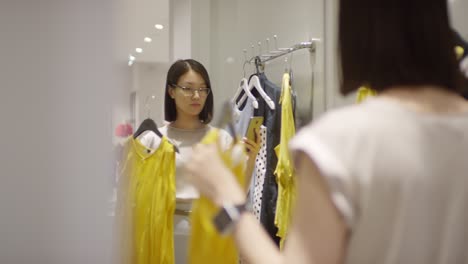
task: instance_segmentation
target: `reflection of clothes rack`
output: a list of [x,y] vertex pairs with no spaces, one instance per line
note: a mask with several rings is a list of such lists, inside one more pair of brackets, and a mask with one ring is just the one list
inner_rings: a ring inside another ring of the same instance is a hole
[[267,52],[267,53],[252,57],[248,62],[250,63],[254,62],[258,65],[263,65],[268,61],[278,58],[301,49],[308,49],[311,53],[315,52],[316,48],[316,40],[311,40],[313,41],[302,42],[298,43],[289,48],[282,48],[272,51]]
[[[297,125],[300,127],[304,124],[309,123],[312,119],[313,115],[314,101],[314,89],[315,75],[314,77],[315,69],[315,55],[317,48],[317,43],[321,39],[311,39],[310,41],[300,42],[288,48],[278,48],[276,42],[277,44],[277,35],[274,36],[275,42],[275,50],[271,51],[269,49],[269,39],[267,39],[267,52],[263,54],[254,55],[249,59],[245,58],[244,69],[244,77],[245,75],[245,64],[250,64],[254,63],[257,73],[265,70],[266,61],[267,62],[292,53],[299,50],[308,49],[310,53],[312,73],[311,83],[311,87],[312,91],[310,97],[307,109],[304,108],[300,110],[300,112],[296,118]],[[293,74],[291,62],[292,60],[292,56],[290,62],[286,57],[285,61],[288,65],[286,67],[286,71],[289,71],[291,83],[293,80]],[[325,92],[323,100],[324,105],[328,104],[327,103],[326,93]],[[261,44],[262,43],[258,42],[259,48],[261,51]],[[245,55],[246,57],[246,50],[244,50]],[[294,94],[296,92],[293,90]]]
[[[285,236],[287,223],[280,221],[276,222],[277,205],[279,197],[283,201],[289,200],[279,195],[284,195],[284,187],[279,194],[277,178],[275,171],[278,165],[278,158],[275,154],[275,148],[281,144],[282,110],[282,105],[279,103],[282,97],[283,89],[267,79],[264,71],[269,62],[281,57],[285,57],[286,66],[285,73],[288,77],[289,87],[291,87],[291,83],[293,67],[291,62],[293,53],[299,50],[308,50],[309,52],[301,57],[310,57],[312,69],[311,89],[314,86],[313,69],[318,39],[314,39],[306,42],[300,42],[288,48],[280,48],[276,47],[276,35],[274,51],[269,49],[269,38],[267,41],[266,52],[261,52],[262,47],[259,41],[259,51],[256,55],[252,46],[252,57],[247,57],[247,51],[244,49],[244,78],[247,78],[245,67],[248,64],[256,67],[256,72],[249,77],[249,84],[256,76],[259,80],[259,87],[254,99],[260,98],[258,90],[262,89],[271,99],[274,103],[276,107],[266,107],[267,100],[258,100],[259,105],[258,109],[253,109],[253,116],[264,116],[265,150],[265,154],[263,158],[258,159],[258,166],[261,168],[265,167],[264,171],[260,170],[252,175],[253,179],[250,188],[250,194],[249,201],[252,205],[254,212],[271,238],[279,245],[278,228],[277,223],[281,225],[282,236]],[[296,107],[296,96],[295,91],[289,88],[291,100],[289,101],[292,117],[290,126],[296,126],[297,122],[294,122],[294,110]],[[239,98],[244,88],[241,86],[233,100],[240,106],[248,97],[245,93]],[[302,113],[312,112],[313,106],[313,91],[311,91],[310,102],[310,109],[303,108],[301,114],[309,120],[309,115],[306,116]],[[285,206],[280,206],[281,212],[279,219],[281,220],[289,214],[288,210]],[[251,115],[245,118],[239,117],[240,123],[244,121],[249,122]],[[306,87],[302,87],[301,91],[309,88],[308,84]],[[245,107],[249,106],[251,104],[246,104]],[[282,143],[287,145],[287,141]]]

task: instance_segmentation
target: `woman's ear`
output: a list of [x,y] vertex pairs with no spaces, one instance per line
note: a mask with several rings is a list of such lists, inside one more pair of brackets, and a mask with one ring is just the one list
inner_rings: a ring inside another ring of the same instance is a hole
[[175,89],[172,87],[168,87],[168,92],[171,98],[174,99],[175,97]]

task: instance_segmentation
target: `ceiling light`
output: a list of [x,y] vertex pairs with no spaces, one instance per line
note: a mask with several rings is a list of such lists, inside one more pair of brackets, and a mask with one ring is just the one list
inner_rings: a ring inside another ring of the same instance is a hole
[[136,57],[131,54],[129,54],[128,59],[128,66],[132,66],[134,63],[136,59]]
[[137,48],[134,50],[138,53],[142,53],[143,51],[143,49],[141,48]]
[[145,37],[144,40],[144,42],[148,43],[152,42],[152,39],[149,37]]
[[163,25],[159,24],[155,24],[155,28],[159,30],[161,30],[165,27]]

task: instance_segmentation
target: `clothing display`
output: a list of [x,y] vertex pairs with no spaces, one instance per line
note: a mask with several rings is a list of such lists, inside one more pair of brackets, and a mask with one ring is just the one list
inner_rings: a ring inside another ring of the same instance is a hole
[[243,104],[241,109],[234,107],[233,112],[234,126],[239,136],[244,137],[246,134],[250,121],[251,117],[255,116],[254,115],[254,108],[252,104],[252,99],[248,98],[244,104]]
[[466,158],[468,154],[468,114],[432,114],[415,112],[390,99],[374,97],[359,105],[348,106],[325,115],[317,121],[302,129],[289,144],[293,152],[303,152],[315,163],[328,185],[332,200],[345,220],[352,235],[348,243],[344,262],[349,264],[436,263],[466,263],[466,232],[462,232],[468,222],[468,211],[459,208],[467,208],[468,194],[466,190],[468,165]]
[[175,205],[175,154],[173,146],[166,137],[163,137],[157,149],[149,149],[131,136],[126,143],[124,152],[126,156],[121,167],[116,215],[117,228],[118,258],[115,262],[129,264],[166,264],[174,263],[173,220]]
[[[170,125],[166,125],[158,129],[165,136],[179,149],[179,153],[176,153],[175,163],[176,171],[175,181],[176,187],[176,214],[174,217],[174,232],[175,264],[184,264],[188,263],[187,255],[188,251],[188,247],[191,225],[189,217],[189,213],[192,208],[192,201],[199,197],[197,190],[189,183],[183,170],[185,163],[192,156],[192,148],[195,144],[200,143],[205,136],[211,131],[215,129],[214,127],[207,125],[199,129],[182,129],[176,128]],[[219,130],[220,141],[223,148],[227,148],[232,143],[232,137],[224,130]],[[147,141],[144,135],[140,141]]]
[[[459,60],[460,66],[460,70],[467,80],[468,78],[468,41],[465,40],[458,32],[454,31],[455,37],[455,45],[456,43],[455,51],[457,54],[457,59]],[[465,97],[464,98],[468,100],[468,87],[464,87],[466,88],[464,93],[461,94]]]
[[[260,212],[264,179],[266,171],[266,127],[262,125],[260,128],[260,149],[255,162],[255,167],[250,178],[251,180],[249,184],[248,199],[247,205],[253,212],[259,221],[260,219]],[[241,107],[241,109],[234,107],[233,111],[234,121],[234,126],[238,134],[243,137],[246,133],[251,119],[254,115],[254,109],[251,98],[247,98],[246,102]]]
[[292,104],[290,77],[288,73],[283,74],[282,88],[282,92],[280,100],[281,107],[281,139],[279,145],[274,148],[278,158],[278,163],[276,167],[275,172],[278,184],[278,196],[275,223],[278,228],[278,232],[277,234],[281,239],[280,248],[283,248],[284,240],[286,237],[288,228],[289,228],[293,208],[296,198],[296,182],[293,164],[288,147],[289,141],[295,134],[295,128]]
[[[221,236],[213,225],[213,219],[220,209],[206,197],[201,197],[194,202],[193,209],[190,217],[192,225],[190,240],[189,255],[189,264],[237,264],[239,260],[233,237],[231,236]],[[224,151],[220,148],[220,154],[227,167],[233,172],[241,186],[244,186],[245,174],[244,175],[246,157],[241,144],[236,145]],[[207,134],[202,143],[208,144],[217,142],[219,139],[219,130],[212,130]]]
[[455,51],[457,55],[457,59],[461,60],[463,58],[467,56],[468,56],[468,41],[465,40],[458,32],[454,31],[455,38],[455,42],[456,48],[455,46]]
[[358,89],[356,97],[356,101],[357,103],[361,103],[362,102],[370,97],[376,96],[377,94],[378,93],[374,90],[370,88],[365,86],[362,86]]
[[[248,198],[249,206],[255,215],[260,221],[269,235],[278,246],[281,239],[277,236],[278,230],[275,221],[278,196],[278,186],[276,177],[274,173],[278,163],[278,159],[276,154],[274,148],[280,144],[281,138],[281,130],[282,126],[281,121],[281,104],[279,104],[282,92],[281,88],[268,80],[264,73],[257,74],[262,88],[265,93],[275,104],[275,109],[270,108],[256,89],[252,89],[251,93],[258,101],[258,109],[253,109],[253,116],[264,116],[264,122],[260,131],[261,139],[260,143],[261,148],[256,160],[255,168],[251,180]],[[294,115],[296,100],[296,96],[290,95],[290,106]],[[244,121],[252,116],[244,114],[244,111],[236,111],[241,114]],[[241,107],[249,107],[250,99],[247,99]],[[293,94],[291,88],[289,94]],[[292,124],[294,127],[294,120]]]
[[266,160],[267,162],[262,194],[261,203],[260,221],[269,235],[278,246],[280,239],[277,235],[278,230],[274,222],[276,211],[276,204],[278,196],[278,187],[274,173],[278,160],[276,155],[274,152],[274,147],[280,143],[281,119],[281,105],[278,104],[281,94],[281,88],[269,81],[264,72],[257,75],[259,77],[264,90],[276,104],[276,108],[273,110],[269,108],[263,100],[259,100],[259,108],[253,113],[257,116],[264,116],[264,125],[266,128],[266,134],[267,138],[266,143]]
[[260,222],[260,216],[262,203],[262,199],[263,187],[265,178],[267,162],[267,148],[266,150],[267,131],[266,127],[262,125],[260,128],[260,138],[261,136],[260,145],[260,149],[257,155],[255,165],[254,173],[252,176],[253,181],[249,190],[249,197],[251,197],[252,209],[254,215]]

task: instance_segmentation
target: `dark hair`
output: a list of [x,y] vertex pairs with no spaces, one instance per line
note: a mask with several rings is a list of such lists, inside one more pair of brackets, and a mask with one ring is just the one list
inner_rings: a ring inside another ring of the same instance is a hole
[[341,59],[341,75],[342,83],[340,91],[345,95],[356,90],[362,85],[366,85],[377,91],[382,91],[392,86],[401,85],[415,86],[420,85],[432,85],[439,86],[445,89],[460,93],[462,77],[458,69],[454,48],[454,37],[449,25],[447,0],[340,0],[339,13],[339,52]]
[[[165,120],[169,122],[175,121],[177,117],[177,112],[176,108],[175,101],[169,94],[169,89],[175,84],[176,84],[181,76],[192,70],[197,73],[200,74],[208,88],[211,88],[211,85],[208,73],[204,66],[196,60],[190,59],[184,60],[178,60],[172,64],[168,71],[166,80],[165,97]],[[205,102],[204,108],[202,110],[199,115],[199,119],[204,123],[208,124],[212,120],[213,114],[213,91],[211,90]]]

